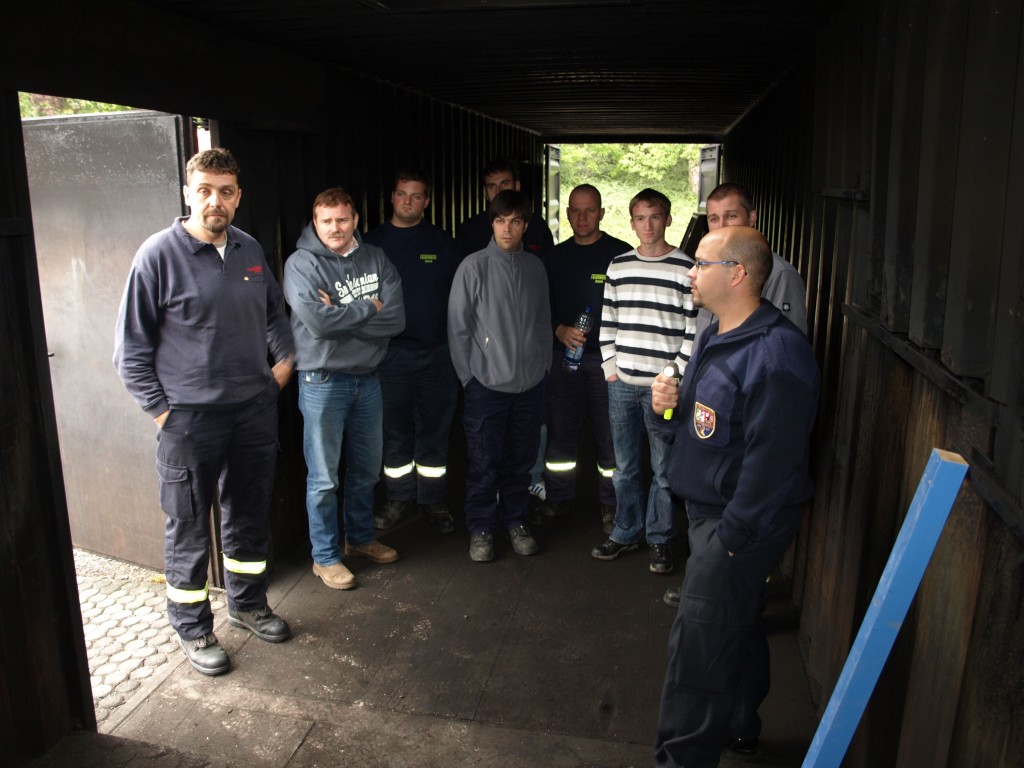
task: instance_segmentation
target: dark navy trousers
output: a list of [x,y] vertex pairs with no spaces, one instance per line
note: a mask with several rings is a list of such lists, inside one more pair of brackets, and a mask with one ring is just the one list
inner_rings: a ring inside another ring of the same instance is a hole
[[378,371],[383,395],[383,455],[385,482],[389,500],[431,504],[445,501],[447,465],[450,431],[456,409],[458,384],[447,343],[431,348],[403,346],[392,343]]
[[465,387],[463,418],[468,453],[464,510],[470,535],[515,528],[527,522],[530,503],[529,474],[538,452],[542,417],[545,379],[523,393],[504,393],[489,389],[472,378]]
[[265,391],[249,403],[224,410],[200,411],[172,409],[159,433],[156,461],[161,506],[166,515],[165,538],[165,574],[168,590],[168,615],[171,626],[187,641],[212,632],[213,616],[207,596],[211,533],[209,513],[215,493],[219,494],[225,583],[229,608],[246,611],[265,606],[268,581],[266,563],[269,534],[269,509],[278,450],[278,384],[271,378]]
[[608,386],[601,364],[600,351],[585,352],[577,372],[566,372],[562,366],[562,350],[555,350],[546,392],[546,419],[548,438],[545,476],[546,496],[547,502],[562,502],[571,500],[575,496],[579,439],[585,411],[589,416],[598,460],[598,498],[601,505],[615,507],[615,497],[612,474],[616,464],[609,417]]
[[765,582],[800,530],[803,505],[783,508],[765,536],[731,558],[715,531],[719,518],[703,518],[689,521],[690,556],[687,560],[679,608],[670,633],[666,677],[662,697],[655,756],[659,766],[685,766],[689,768],[705,768],[718,765],[721,752],[734,738],[759,735],[751,732],[737,733],[734,728],[759,728],[756,710],[769,691],[769,655],[761,621],[764,599]]

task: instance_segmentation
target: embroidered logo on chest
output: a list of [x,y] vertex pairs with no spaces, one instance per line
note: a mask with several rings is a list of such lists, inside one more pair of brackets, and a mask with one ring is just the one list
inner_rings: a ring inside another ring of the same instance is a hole
[[711,408],[698,402],[695,402],[693,418],[694,429],[699,438],[704,439],[711,437],[715,430],[716,424],[716,412]]

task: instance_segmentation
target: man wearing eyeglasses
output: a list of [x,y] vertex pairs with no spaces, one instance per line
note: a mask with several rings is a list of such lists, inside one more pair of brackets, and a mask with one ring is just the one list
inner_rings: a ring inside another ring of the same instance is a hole
[[[666,478],[667,446],[655,437],[657,432],[650,410],[651,382],[668,364],[674,364],[681,373],[687,365],[694,336],[696,315],[687,275],[693,260],[666,242],[664,233],[671,222],[671,203],[665,195],[653,189],[643,189],[630,202],[631,225],[641,243],[635,249],[614,258],[608,268],[604,288],[604,303],[600,337],[603,370],[608,384],[609,412],[616,464],[613,476],[616,504],[613,528],[606,541],[591,550],[592,557],[607,561],[637,550],[644,529],[649,549],[649,570],[656,574],[669,574],[674,568],[671,544],[676,532],[675,513]],[[642,480],[642,441],[649,442],[652,478],[646,502]]]
[[[725,227],[709,233],[699,244],[696,266],[689,271],[694,302],[718,316],[703,334],[680,389],[672,379],[659,374],[652,387],[652,410],[671,445],[667,473],[672,493],[686,502],[690,549],[678,612],[670,634],[668,661],[656,747],[658,765],[718,765],[721,751],[736,740],[735,724],[743,719],[760,724],[756,711],[769,688],[767,646],[760,620],[766,579],[799,532],[804,507],[814,494],[809,471],[809,440],[821,385],[816,360],[805,335],[760,294],[772,268],[772,252],[763,236],[750,227]],[[760,697],[751,701],[752,690],[760,690]]]

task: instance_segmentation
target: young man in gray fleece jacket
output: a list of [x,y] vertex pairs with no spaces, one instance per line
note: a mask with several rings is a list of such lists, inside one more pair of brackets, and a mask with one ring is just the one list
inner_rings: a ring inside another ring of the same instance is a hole
[[449,301],[448,336],[453,364],[465,391],[463,418],[467,444],[468,460],[464,509],[471,539],[470,558],[483,563],[493,559],[493,532],[500,527],[507,531],[516,554],[532,555],[539,550],[526,524],[529,508],[528,474],[538,451],[545,381],[550,364],[550,312],[546,272],[540,259],[521,248],[532,210],[526,195],[509,189],[495,195],[489,207],[493,236],[486,248],[468,256],[456,272]]
[[356,585],[353,575],[341,562],[337,493],[339,486],[338,468],[343,440],[346,446],[346,475],[344,485],[345,555],[358,555],[379,563],[391,563],[399,558],[395,550],[373,539],[373,495],[382,461],[382,399],[377,367],[386,353],[389,338],[401,332],[406,324],[400,277],[381,249],[363,242],[357,230],[358,218],[352,197],[340,187],[321,192],[313,203],[313,219],[297,241],[297,251],[285,262],[284,295],[292,311],[291,322],[296,344],[295,364],[299,381],[299,406],[304,418],[304,453],[308,471],[306,501],[315,574],[333,589],[348,589]]

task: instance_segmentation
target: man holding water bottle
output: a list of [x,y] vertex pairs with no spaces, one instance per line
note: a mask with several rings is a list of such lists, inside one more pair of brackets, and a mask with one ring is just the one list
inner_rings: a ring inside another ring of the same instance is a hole
[[[601,231],[600,224],[605,215],[600,192],[589,183],[574,188],[569,197],[567,213],[573,236],[553,249],[547,262],[552,322],[554,327],[552,368],[547,390],[546,417],[548,440],[544,472],[547,500],[533,512],[532,522],[537,525],[547,524],[569,514],[575,494],[578,441],[585,411],[589,416],[597,455],[598,493],[602,522],[606,534],[611,532],[615,511],[615,495],[612,481],[615,459],[608,413],[608,388],[602,368],[599,342],[605,278],[611,259],[632,249],[628,244]],[[585,332],[577,327],[579,316],[588,309],[591,329]],[[562,359],[568,354],[573,358],[572,362]]]

